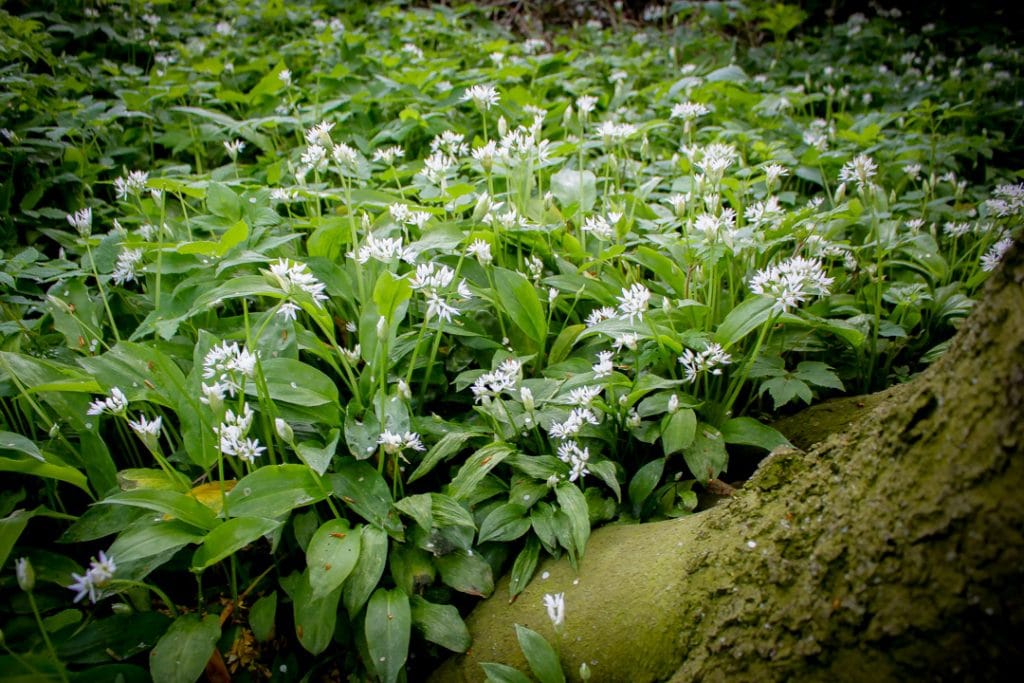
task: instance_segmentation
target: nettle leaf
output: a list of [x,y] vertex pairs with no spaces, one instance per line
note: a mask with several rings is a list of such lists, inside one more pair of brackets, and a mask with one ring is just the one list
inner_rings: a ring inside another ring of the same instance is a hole
[[837,374],[833,372],[830,366],[825,363],[816,361],[803,361],[798,364],[794,373],[796,377],[803,381],[817,386],[844,390],[844,386]]
[[776,410],[797,398],[803,399],[805,403],[810,403],[814,395],[810,388],[805,382],[790,375],[774,377],[764,381],[759,388],[759,394],[763,395],[765,391],[769,392],[774,402],[774,406]]
[[322,598],[342,584],[354,569],[359,556],[361,540],[361,527],[350,529],[347,520],[334,519],[323,523],[311,539],[306,552],[310,584],[313,598]]
[[399,589],[377,589],[368,602],[364,629],[371,666],[384,683],[395,683],[402,672],[408,655],[412,618],[408,595]]
[[201,675],[222,633],[218,615],[208,615],[202,618],[196,614],[188,614],[178,618],[156,644],[150,654],[150,672],[154,680],[165,681],[169,683],[194,683]]
[[455,606],[434,604],[415,594],[410,599],[412,625],[421,632],[426,640],[435,643],[452,651],[461,653],[467,651],[472,641],[467,627]]

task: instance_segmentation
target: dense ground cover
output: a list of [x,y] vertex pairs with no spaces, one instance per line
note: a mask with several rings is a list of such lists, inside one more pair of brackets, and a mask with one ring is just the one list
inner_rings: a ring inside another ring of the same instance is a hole
[[[270,2],[211,2],[184,13],[171,4],[127,2],[11,15],[2,12],[3,148],[0,392],[0,551],[4,676],[86,680],[196,680],[209,660],[243,678],[422,676],[442,654],[471,646],[460,616],[510,571],[512,598],[530,581],[543,553],[581,561],[591,525],[691,514],[699,493],[786,440],[765,424],[779,413],[828,395],[869,391],[903,380],[937,358],[1019,226],[1024,197],[1020,163],[1021,56],[1013,45],[965,50],[935,26],[904,29],[898,12],[855,16],[822,32],[790,38],[802,18],[793,7],[710,3],[649,10],[639,25],[589,23],[543,38],[517,38],[491,23],[483,9],[382,5],[348,10]],[[568,607],[553,594],[535,609],[557,621]]]

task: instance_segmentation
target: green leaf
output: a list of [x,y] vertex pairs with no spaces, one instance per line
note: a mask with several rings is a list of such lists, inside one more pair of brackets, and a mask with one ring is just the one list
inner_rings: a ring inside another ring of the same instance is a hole
[[569,355],[576,340],[579,336],[587,327],[583,324],[575,324],[564,327],[554,341],[548,354],[548,366],[562,362]]
[[550,189],[553,195],[562,207],[577,203],[581,212],[590,212],[596,202],[596,176],[589,170],[580,171],[564,168],[558,172],[552,175],[550,181]]
[[530,529],[531,524],[529,519],[526,515],[526,507],[513,503],[507,503],[494,508],[481,522],[478,538],[478,543],[483,543],[489,541],[509,542],[520,537]]
[[775,313],[772,309],[774,301],[770,296],[753,296],[746,299],[729,313],[716,330],[714,340],[724,348],[728,349],[766,321]]
[[488,683],[532,683],[530,678],[516,669],[510,666],[498,663],[480,663],[486,675]]
[[664,470],[665,458],[660,458],[646,464],[639,469],[630,482],[628,489],[628,494],[635,514],[639,514],[644,502],[648,498],[660,481]]
[[299,507],[318,502],[326,497],[326,493],[321,489],[314,475],[306,465],[293,464],[263,466],[241,479],[227,495],[229,514],[234,517],[256,516],[270,518],[279,517]]
[[810,403],[813,398],[813,394],[810,388],[805,382],[790,375],[770,378],[762,383],[759,388],[759,395],[768,390],[773,399],[775,410],[799,397],[806,403]]
[[34,513],[26,510],[15,510],[6,517],[0,520],[0,567],[3,567],[4,563],[26,527],[28,522],[34,515]]
[[796,377],[803,381],[816,386],[844,390],[844,386],[841,380],[836,373],[832,371],[831,367],[825,363],[816,361],[803,361],[798,364],[794,373]]
[[452,605],[440,605],[429,602],[418,595],[413,595],[410,599],[412,625],[421,632],[426,640],[435,643],[452,651],[461,653],[467,651],[472,641],[468,630],[456,607]]
[[234,191],[220,183],[212,182],[207,185],[207,194],[206,198],[207,208],[214,215],[232,222],[238,221],[241,217],[241,206],[239,198]]
[[218,616],[213,614],[200,618],[196,613],[178,617],[150,653],[150,670],[154,680],[169,683],[195,683],[202,673],[221,635],[221,629]]
[[514,562],[510,576],[509,589],[510,597],[513,598],[523,591],[530,581],[536,569],[539,560],[540,542],[536,536],[532,535],[527,538],[525,545]]
[[294,620],[296,635],[304,649],[317,656],[328,647],[334,634],[337,620],[337,609],[342,590],[340,586],[332,592],[320,598],[314,598],[309,583],[309,575],[308,570],[296,580],[298,586],[292,595]]
[[237,517],[226,521],[208,533],[193,556],[192,571],[200,571],[224,559],[265,535],[277,529],[284,522],[277,520],[258,517]]
[[517,638],[531,670],[541,683],[564,683],[565,679],[558,655],[552,647],[539,633],[521,625],[515,624]]
[[0,431],[0,450],[13,450],[27,455],[41,462],[46,462],[34,441],[16,433],[5,431]]
[[691,445],[695,437],[697,422],[694,410],[687,408],[680,408],[666,418],[662,431],[662,438],[664,455],[668,456],[683,450]]
[[727,420],[721,427],[721,432],[723,439],[726,443],[756,446],[770,451],[780,446],[793,446],[780,432],[764,424],[753,418],[744,416]]
[[66,663],[95,665],[109,663],[111,659],[120,660],[131,658],[154,647],[172,624],[172,620],[160,612],[150,611],[92,619],[86,628],[81,629],[57,646],[58,656]]
[[[285,358],[275,358],[262,361],[262,367],[271,399],[303,406],[317,406],[327,404],[337,404],[340,399],[336,382],[319,370],[301,361]],[[255,385],[252,392],[255,396]]]
[[495,306],[506,311],[514,324],[522,330],[528,338],[543,347],[547,332],[547,321],[535,287],[523,276],[517,272],[498,267],[495,267],[494,274],[496,293]]
[[700,483],[706,484],[709,479],[717,477],[727,467],[728,455],[721,432],[710,425],[703,423],[699,423],[693,444],[684,451],[684,458],[689,469]]
[[110,547],[107,552],[119,562],[129,562],[154,556],[170,550],[176,550],[190,544],[203,542],[203,534],[197,533],[192,526],[174,520],[154,525],[148,520],[144,520],[144,524],[134,525],[119,536]]
[[415,481],[428,473],[440,462],[449,458],[459,452],[467,441],[474,436],[485,434],[482,430],[465,430],[463,431],[447,431],[427,452],[420,463],[410,476],[407,483]]
[[309,571],[309,579],[313,599],[322,597],[339,587],[351,573],[358,559],[360,549],[361,527],[350,529],[347,520],[335,519],[328,521],[321,525],[312,538],[306,552]]
[[562,511],[566,514],[570,522],[571,536],[575,552],[570,552],[570,559],[577,559],[583,555],[590,533],[589,512],[585,496],[575,484],[562,480],[555,489],[556,496]]
[[621,493],[620,484],[617,477],[616,463],[607,459],[595,459],[589,461],[588,468],[591,473],[605,483],[612,491],[615,495],[617,501],[621,502]]
[[375,468],[366,463],[349,458],[343,458],[338,461],[335,474],[326,477],[332,488],[334,496],[340,499],[350,508],[371,524],[384,529],[401,541],[402,528],[396,514],[392,509],[393,501],[389,487]]
[[[7,458],[0,458],[0,472],[13,472],[62,481],[72,484],[88,494],[91,494],[86,476],[73,467],[63,464],[44,462],[28,458],[15,459]],[[51,459],[56,459],[56,456],[50,456]]]
[[705,76],[706,82],[742,82],[748,80],[748,77],[742,68],[737,65],[733,64],[715,70]]
[[404,316],[404,310],[403,305],[411,298],[412,288],[406,277],[397,278],[387,270],[380,274],[374,287],[373,300],[376,304],[380,315],[384,316],[390,325],[395,326]]
[[328,435],[328,443],[321,447],[316,442],[310,441],[303,442],[296,445],[296,453],[302,461],[320,476],[324,475],[337,451],[337,445],[340,438],[340,430],[332,429]]
[[460,549],[453,552],[435,558],[434,562],[441,574],[442,582],[460,592],[479,597],[487,597],[493,592],[494,584],[492,569],[487,561],[477,554],[470,554],[464,550]]
[[386,567],[388,554],[388,537],[386,531],[374,526],[363,526],[361,536],[360,549],[356,564],[344,585],[343,594],[344,604],[350,618],[354,618],[369,598],[379,583]]
[[136,489],[115,494],[99,502],[103,504],[116,505],[127,505],[155,511],[207,531],[211,530],[220,523],[213,511],[191,496],[174,491],[155,489]]
[[411,613],[408,596],[399,589],[377,589],[368,602],[365,624],[366,640],[372,666],[384,683],[395,683],[403,670],[408,654],[411,626]]
[[254,602],[249,611],[249,625],[255,638],[261,642],[267,642],[274,637],[276,620],[277,592],[273,591]]
[[639,246],[633,255],[627,258],[648,268],[673,289],[679,297],[683,297],[687,290],[687,279],[677,262],[665,255],[647,246]]
[[477,486],[493,468],[514,452],[513,448],[506,443],[498,442],[493,442],[479,449],[467,459],[451,482],[448,492],[450,496],[458,500],[468,498],[472,496]]

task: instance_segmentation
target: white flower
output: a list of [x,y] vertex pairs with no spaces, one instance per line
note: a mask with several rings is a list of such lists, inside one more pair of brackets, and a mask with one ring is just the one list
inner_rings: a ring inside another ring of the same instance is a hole
[[223,144],[228,155],[233,161],[237,160],[238,155],[243,151],[246,145],[244,141],[237,139],[229,141],[224,141]]
[[564,422],[552,424],[548,431],[550,436],[554,438],[566,439],[578,435],[582,427],[586,424],[596,425],[600,423],[599,419],[590,408],[584,407],[579,407],[571,410],[570,414]]
[[318,144],[324,147],[330,146],[332,143],[330,132],[333,128],[335,124],[325,120],[305,131],[305,137],[307,144],[311,145]]
[[769,163],[762,168],[765,172],[765,182],[768,187],[772,187],[779,178],[788,175],[789,172],[787,168],[777,163]]
[[574,483],[577,479],[581,479],[590,472],[585,468],[589,461],[589,449],[585,447],[581,449],[576,441],[568,440],[562,443],[558,449],[558,456],[560,460],[570,465],[569,481]]
[[598,125],[596,130],[597,134],[607,143],[621,142],[626,140],[637,132],[637,128],[632,124],[609,121],[605,121]]
[[[244,348],[240,348],[237,343],[230,343],[226,341],[211,348],[205,356],[203,366],[203,378],[212,379],[233,397],[242,387],[239,375],[252,379],[259,353],[251,353]],[[204,394],[208,389],[204,388]]]
[[598,239],[605,240],[610,240],[614,235],[614,230],[607,220],[603,216],[591,216],[585,219],[582,227],[582,231],[594,234]]
[[598,353],[598,362],[592,366],[592,369],[595,374],[595,378],[601,378],[610,376],[613,371],[613,366],[612,361],[613,353],[610,351],[603,351]]
[[300,161],[306,172],[310,170],[321,170],[326,167],[326,157],[327,153],[325,148],[318,144],[313,144],[308,146],[301,156]]
[[97,589],[102,587],[113,578],[116,568],[113,557],[109,557],[101,550],[98,555],[98,559],[94,558],[91,562],[90,567],[83,575],[72,573],[73,583],[67,587],[77,592],[73,602],[78,602],[87,595],[94,604],[97,600]]
[[162,422],[162,417],[158,416],[150,422],[141,412],[137,421],[128,420],[128,424],[139,436],[145,440],[149,437],[154,437],[158,438],[161,432]]
[[618,307],[622,319],[628,318],[632,324],[635,318],[642,320],[644,312],[647,310],[650,297],[650,291],[645,287],[639,283],[635,283],[628,288],[622,290],[622,295],[617,299],[621,302]]
[[378,238],[367,234],[366,244],[359,248],[356,258],[358,263],[365,264],[371,259],[386,263],[390,262],[394,257],[410,263],[414,261],[414,254],[404,247],[401,238]]
[[465,155],[469,152],[469,147],[465,140],[465,135],[451,130],[446,130],[433,138],[431,142],[431,152],[442,152],[449,157],[453,158],[452,162],[454,166],[454,158]]
[[92,209],[87,207],[78,211],[73,214],[68,214],[66,218],[69,224],[77,230],[81,236],[85,237],[90,236],[92,224]]
[[520,377],[521,364],[518,360],[510,358],[502,362],[494,371],[486,373],[478,377],[471,388],[475,401],[480,401],[499,395],[502,391],[514,389]]
[[548,616],[555,628],[561,627],[564,622],[565,616],[565,609],[564,592],[555,594],[544,594],[543,603],[547,611]]
[[148,172],[133,170],[125,177],[119,177],[114,180],[115,191],[117,199],[122,200],[126,199],[131,195],[138,195],[144,190],[148,181]]
[[385,453],[394,455],[399,453],[405,449],[409,449],[417,451],[424,451],[425,449],[418,434],[413,432],[407,432],[400,434],[386,430],[380,434],[377,444],[382,446]]
[[826,276],[820,261],[796,256],[759,271],[750,281],[750,288],[752,292],[773,297],[775,301],[773,308],[779,312],[785,312],[803,302],[812,296],[827,296],[830,292],[829,288],[834,280]]
[[[270,266],[270,271],[276,278],[282,289],[290,295],[300,291],[304,292],[310,296],[318,307],[323,307],[322,302],[329,299],[324,292],[326,285],[321,282],[310,272],[305,264],[282,258]],[[281,313],[287,318],[291,314],[291,319],[295,319],[294,311],[295,307],[291,303],[291,310]]]
[[474,85],[466,90],[463,96],[463,101],[471,101],[480,109],[484,111],[488,110],[499,102],[500,97],[495,88],[490,85]]
[[598,101],[597,97],[589,95],[581,95],[576,100],[576,107],[581,117],[586,117],[592,112],[593,112]]
[[379,161],[384,163],[390,165],[397,159],[405,156],[405,151],[401,146],[396,145],[375,149],[371,160],[375,162]]
[[593,400],[601,393],[602,388],[598,386],[581,386],[571,390],[569,394],[568,400],[570,404],[585,407],[589,407]]
[[290,70],[286,69],[282,69],[277,75],[278,79],[285,85],[287,86],[291,85],[292,81],[292,74]]
[[297,305],[290,301],[283,301],[278,308],[277,314],[285,321],[293,321],[297,320],[297,312],[299,308]]
[[620,351],[624,348],[634,351],[638,348],[639,336],[635,333],[623,333],[615,338],[613,342],[613,348],[618,351]]
[[111,394],[109,398],[95,400],[90,403],[90,407],[87,411],[87,415],[99,415],[108,412],[116,415],[125,413],[128,406],[128,402],[122,390],[115,386],[111,390]]
[[680,118],[686,121],[691,121],[710,112],[710,110],[706,105],[699,103],[685,102],[674,105],[671,112],[670,118]]
[[861,154],[845,164],[840,170],[839,179],[842,182],[856,182],[859,191],[863,191],[871,185],[871,180],[875,175],[877,171],[877,167],[874,161],[867,155]]
[[130,281],[135,281],[137,276],[137,268],[143,257],[143,253],[142,249],[123,249],[119,255],[114,269],[111,276],[115,284],[122,285]]
[[467,254],[476,257],[479,262],[483,265],[489,265],[493,260],[490,243],[482,239],[477,239],[468,246],[467,250]]
[[344,143],[333,144],[331,155],[335,162],[344,167],[354,168],[358,165],[359,159],[358,152],[350,146]]
[[353,349],[342,348],[339,350],[342,355],[349,364],[354,365],[358,363],[361,357],[361,345],[357,343]]
[[690,349],[684,349],[683,355],[678,360],[683,365],[686,375],[686,380],[691,383],[695,382],[700,373],[707,372],[714,375],[721,375],[723,370],[720,366],[729,364],[731,360],[730,354],[726,353],[718,343],[710,343],[704,351],[695,353]]
[[1013,244],[1013,239],[1007,236],[995,243],[981,258],[981,267],[983,271],[989,272],[996,269],[1006,253]]
[[595,309],[589,314],[585,320],[588,327],[591,327],[605,320],[613,319],[616,316],[615,309],[609,306],[606,306]]
[[453,157],[438,150],[423,160],[424,165],[422,173],[432,183],[439,184],[446,179],[448,174],[457,164],[457,160]]
[[450,323],[453,317],[459,315],[459,310],[451,305],[434,292],[429,292],[427,296],[428,309],[427,310],[427,319],[437,317],[444,321]]

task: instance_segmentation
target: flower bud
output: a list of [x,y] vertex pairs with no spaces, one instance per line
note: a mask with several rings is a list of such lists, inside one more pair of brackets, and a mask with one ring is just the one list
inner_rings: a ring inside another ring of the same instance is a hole
[[29,593],[34,590],[35,582],[35,572],[30,561],[27,557],[23,557],[15,561],[16,576],[19,587],[24,591]]
[[500,116],[497,124],[499,136],[503,137],[507,134],[508,130],[508,126],[507,122],[504,117],[505,116]]
[[520,398],[526,411],[531,412],[534,410],[535,406],[534,397],[531,390],[526,387],[521,387],[520,392]]
[[408,402],[412,397],[411,390],[408,384],[404,379],[400,379],[398,383],[398,395]]
[[589,667],[586,662],[581,662],[579,669],[579,676],[582,681],[588,681],[591,677],[591,672]]
[[286,443],[292,444],[294,440],[294,433],[292,428],[286,421],[281,418],[275,418],[274,424],[277,435]]

